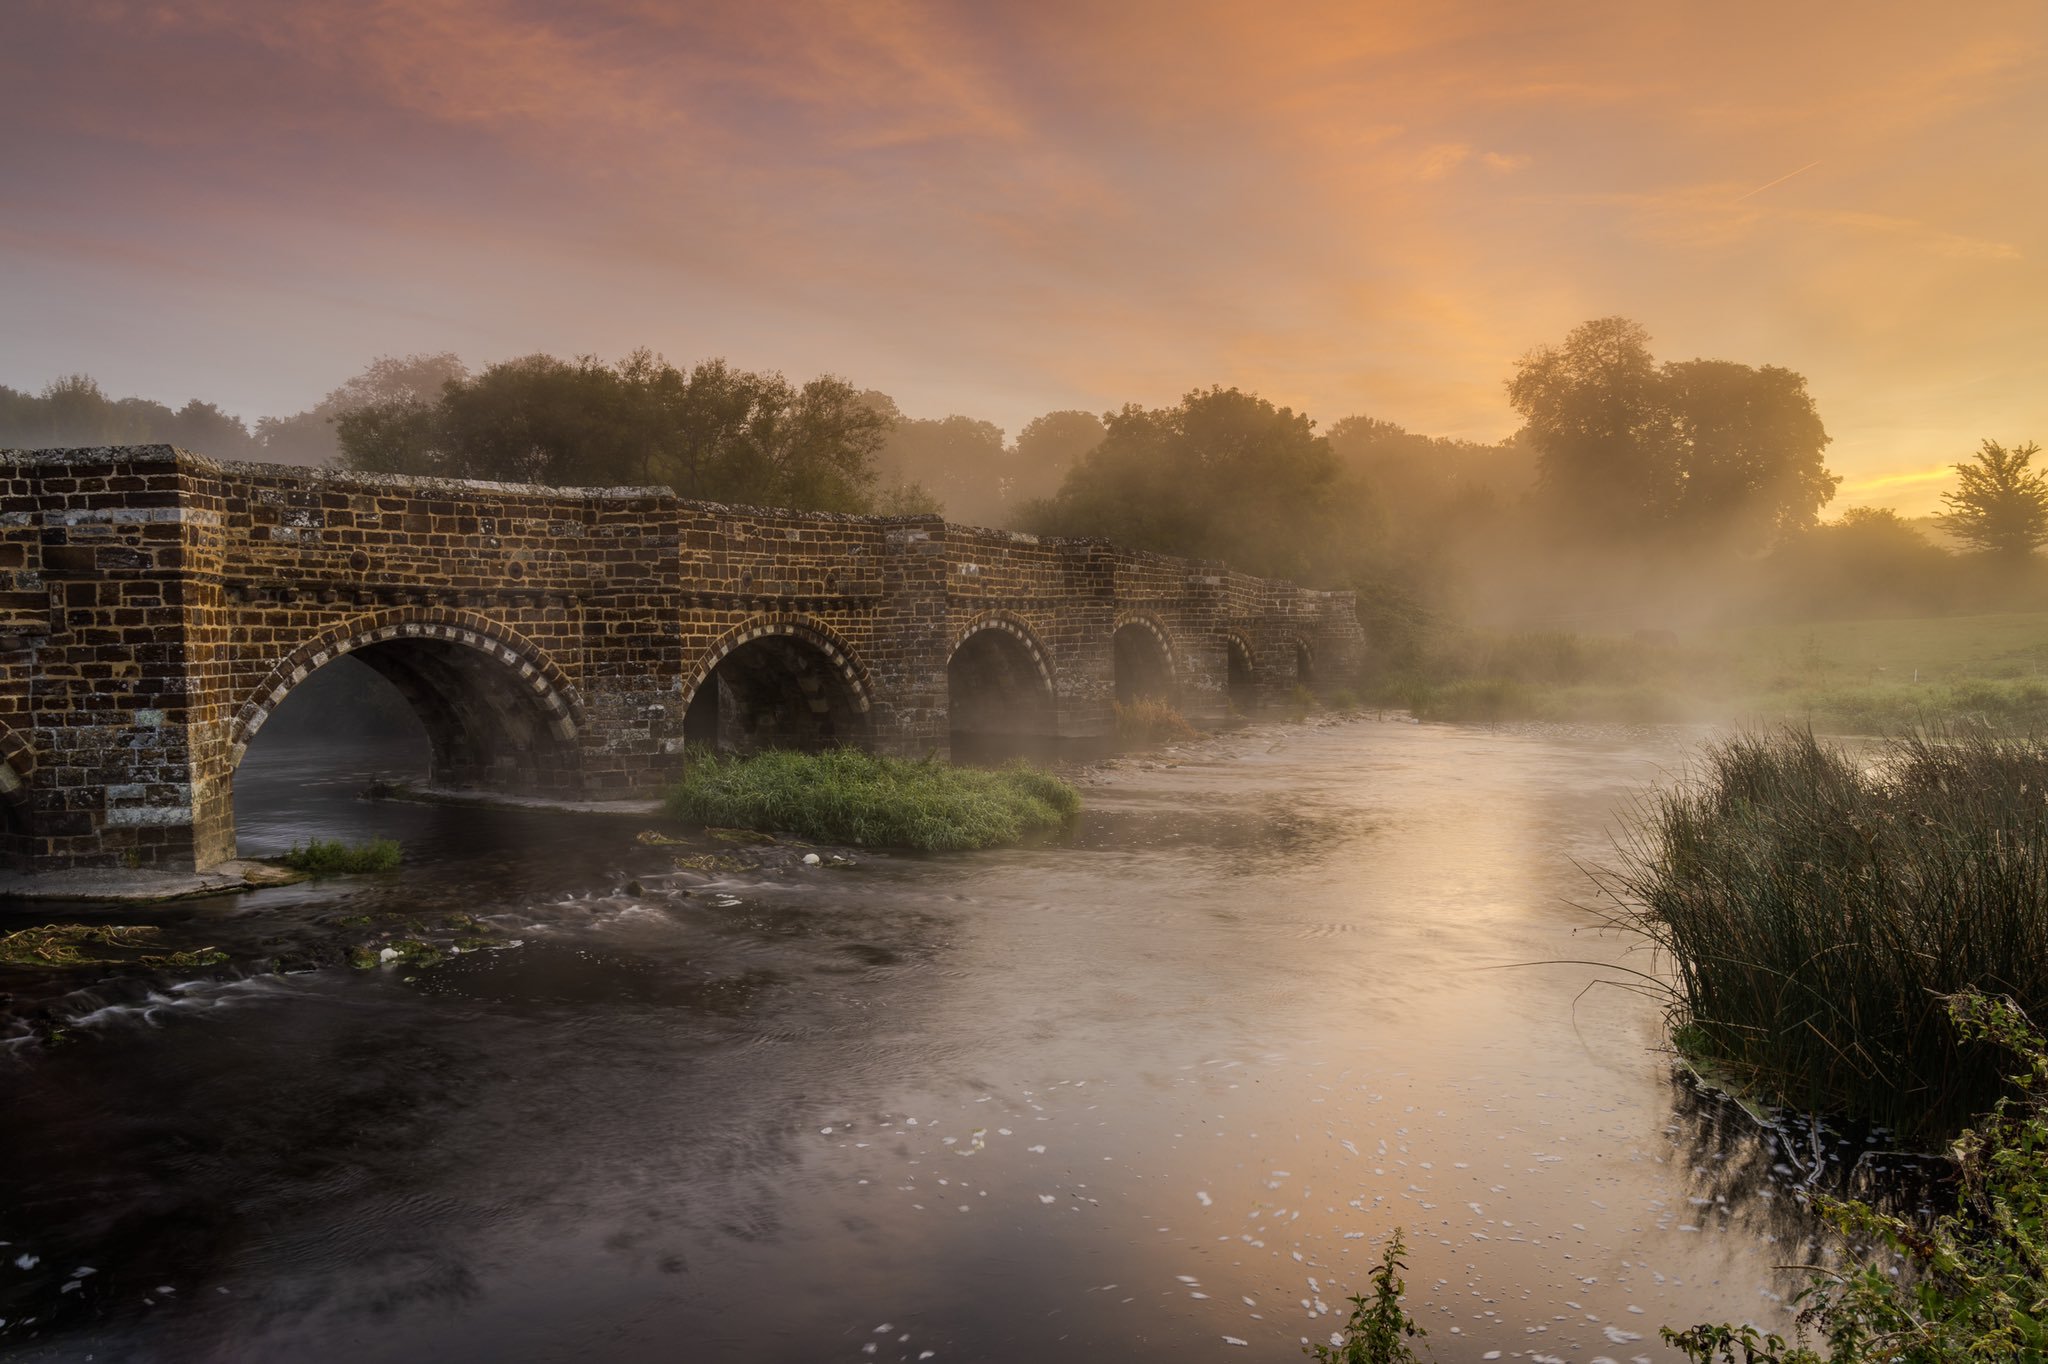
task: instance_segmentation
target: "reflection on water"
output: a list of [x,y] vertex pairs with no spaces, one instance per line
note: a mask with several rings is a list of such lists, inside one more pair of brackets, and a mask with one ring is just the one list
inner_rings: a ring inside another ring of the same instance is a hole
[[[400,837],[411,859],[403,873],[170,907],[146,916],[178,942],[223,945],[234,967],[100,982],[17,980],[0,1190],[0,1350],[17,1360],[1184,1359],[1243,1345],[1247,1357],[1288,1358],[1337,1326],[1389,1230],[1406,1227],[1414,1302],[1439,1359],[1658,1359],[1657,1326],[1735,1316],[1786,1328],[1784,1264],[1812,1229],[1793,1192],[1805,1169],[1669,1079],[1655,1004],[1566,959],[1645,963],[1574,907],[1622,800],[1683,758],[1683,737],[1357,723],[1255,727],[1160,759],[1125,759],[1092,778],[1083,822],[1067,844],[963,856],[764,857],[758,866],[670,878],[672,850],[635,844],[633,820],[362,802],[351,794],[393,758],[372,752],[323,769],[305,748],[258,746],[237,779],[244,851],[274,851],[309,836]],[[429,966],[250,973],[252,963],[317,964],[367,914],[471,914],[518,945]],[[43,1048],[22,1021],[40,1008],[82,1040]]]

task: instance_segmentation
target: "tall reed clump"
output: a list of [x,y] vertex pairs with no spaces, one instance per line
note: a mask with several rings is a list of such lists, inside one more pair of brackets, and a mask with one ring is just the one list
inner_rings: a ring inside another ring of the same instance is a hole
[[1059,828],[1081,809],[1078,791],[1054,775],[1020,762],[998,769],[959,768],[933,759],[911,762],[844,748],[818,753],[772,751],[743,756],[695,753],[687,757],[683,779],[667,793],[666,810],[676,819],[708,825],[793,833],[807,839],[860,846],[942,851],[977,849],[1015,842],[1031,834]]
[[1703,772],[1687,784],[1647,799],[1642,828],[1610,878],[1625,919],[1667,952],[1676,975],[1674,1037],[1686,1054],[1761,1097],[1803,1111],[1851,1115],[1881,1123],[1910,1140],[1943,1139],[1992,1106],[2004,1089],[1997,1052],[1959,1037],[1942,1001],[1963,990],[2008,997],[2032,1013],[2048,1009],[2048,745],[1978,733],[1918,735],[1887,741],[1866,764],[1802,731],[1732,739],[1708,748]]
[[1125,744],[1144,746],[1195,740],[1202,737],[1170,703],[1153,697],[1138,697],[1128,702],[1112,702],[1118,739]]

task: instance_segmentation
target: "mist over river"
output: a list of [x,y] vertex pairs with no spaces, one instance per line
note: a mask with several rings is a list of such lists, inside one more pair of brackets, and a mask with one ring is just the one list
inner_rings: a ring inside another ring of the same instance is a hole
[[[0,1358],[23,1361],[1092,1360],[1291,1359],[1338,1326],[1392,1229],[1407,1229],[1410,1299],[1436,1359],[1667,1360],[1657,1326],[1744,1317],[1782,1329],[1810,1226],[1789,1193],[1800,1172],[1735,1115],[1672,1080],[1656,999],[1596,983],[1651,964],[1582,909],[1631,794],[1677,770],[1698,735],[1679,731],[1480,729],[1363,721],[1263,726],[1082,774],[1088,807],[1068,842],[972,855],[763,858],[759,867],[660,881],[676,850],[634,843],[650,820],[361,801],[364,779],[405,759],[378,748],[259,743],[236,778],[242,852],[268,855],[311,836],[403,839],[403,871],[76,918],[161,925],[168,945],[222,947],[229,965],[80,982],[9,970],[0,1020]],[[515,946],[363,971],[325,962],[351,922],[394,913],[470,914]],[[297,952],[310,970],[252,973],[237,964]],[[16,906],[10,928],[65,917]]]

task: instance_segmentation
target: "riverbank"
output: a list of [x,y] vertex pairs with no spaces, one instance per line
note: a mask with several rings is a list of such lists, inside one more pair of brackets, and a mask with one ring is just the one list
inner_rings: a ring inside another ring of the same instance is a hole
[[1980,616],[1848,621],[1675,633],[1642,631],[1620,636],[1563,632],[1450,631],[1431,640],[1403,665],[1389,667],[1367,687],[1368,703],[1410,711],[1420,719],[1491,722],[1522,720],[1643,723],[1804,724],[1824,732],[1873,734],[1938,723],[1979,722],[2010,732],[2048,731],[2048,612]]

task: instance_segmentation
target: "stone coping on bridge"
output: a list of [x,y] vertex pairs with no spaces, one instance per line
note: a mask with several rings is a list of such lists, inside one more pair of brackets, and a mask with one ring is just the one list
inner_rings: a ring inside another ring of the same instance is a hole
[[[1021,546],[1079,549],[1097,548],[1139,561],[1181,566],[1191,576],[1220,576],[1234,572],[1226,562],[1129,547],[1107,538],[1087,536],[1041,536],[1030,532],[951,521],[931,512],[896,515],[833,512],[686,498],[665,485],[598,487],[562,486],[351,470],[333,467],[222,460],[168,443],[134,445],[40,448],[0,448],[0,462],[87,466],[117,460],[135,463],[182,464],[218,477],[292,481],[370,494],[400,490],[421,495],[518,496],[545,500],[629,503],[662,500],[709,515],[763,516],[828,525],[871,525],[933,528]],[[1345,589],[1298,588],[1319,597]]]

